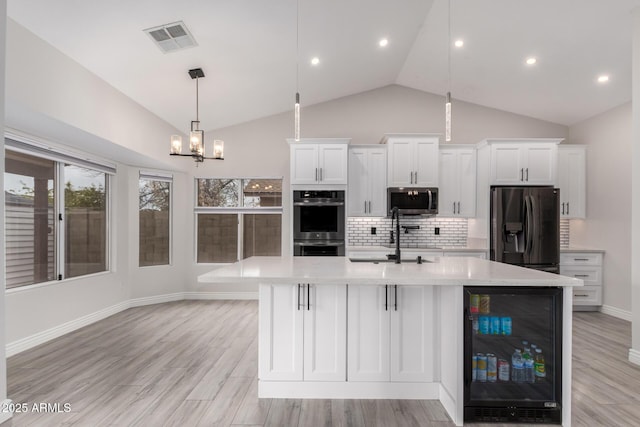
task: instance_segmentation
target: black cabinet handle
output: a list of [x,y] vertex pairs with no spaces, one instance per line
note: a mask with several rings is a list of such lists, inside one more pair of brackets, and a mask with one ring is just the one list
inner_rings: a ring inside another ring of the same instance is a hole
[[389,310],[388,309],[388,285],[385,285],[385,311]]
[[308,282],[307,287],[307,309],[309,312],[310,308],[310,285]]
[[398,307],[398,303],[397,290],[398,286],[396,285],[394,285],[394,301],[395,311],[397,311]]
[[521,181],[524,181],[524,170],[525,169],[521,168]]
[[301,285],[299,282],[298,286],[297,303],[297,309],[299,312],[300,308],[300,295]]
[[528,183],[529,179],[529,175],[528,168],[526,168],[526,180]]
[[565,215],[565,204],[563,201],[562,206],[562,215]]
[[569,215],[569,202],[567,202],[567,215]]

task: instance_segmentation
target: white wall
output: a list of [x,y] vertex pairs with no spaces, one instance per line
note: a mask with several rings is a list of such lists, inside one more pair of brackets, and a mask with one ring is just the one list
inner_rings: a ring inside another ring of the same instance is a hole
[[640,265],[638,261],[640,257],[640,7],[633,9],[632,61],[632,154],[631,159],[633,172],[632,177],[632,221],[631,226],[632,238],[631,257],[635,261],[631,267],[631,304],[633,308],[632,319],[632,347],[629,353],[629,359],[635,363],[640,365]]
[[630,313],[631,307],[631,180],[632,171],[631,154],[631,104],[628,103],[569,127],[570,143],[587,144],[587,205],[586,220],[570,220],[570,244],[605,250],[603,272],[603,303],[606,309],[620,310]]
[[[307,107],[301,108],[301,134],[302,138],[319,137],[343,137],[352,138],[351,144],[377,144],[385,133],[425,133],[444,132],[444,97],[396,85],[384,87]],[[198,168],[191,168],[193,177],[258,176],[285,176],[283,188],[289,188],[289,148],[285,140],[293,136],[293,111],[234,126],[207,132],[225,141],[225,162],[206,162]],[[453,102],[453,143],[475,143],[489,137],[568,137],[568,127],[464,102]],[[256,292],[255,286],[197,284],[197,276],[212,269],[212,265],[196,265],[193,261],[196,256],[192,253],[193,272],[188,290],[196,292]],[[288,193],[282,195],[285,212],[283,220],[283,253],[289,253],[290,247],[289,223],[290,219],[289,205],[290,197]]]
[[[0,129],[4,129],[5,105],[5,69],[6,63],[5,59],[6,37],[6,11],[7,7],[6,0],[0,0],[0,108]],[[7,386],[5,348],[6,340],[6,332],[5,297],[4,292],[0,292],[0,403],[4,402],[7,397]],[[5,289],[6,285],[5,280],[5,247],[3,243],[0,246],[0,289]],[[4,146],[4,140],[0,138],[0,188],[4,188],[4,169],[5,165]],[[0,224],[4,224],[5,220],[5,209],[4,196],[0,200]],[[5,242],[5,236],[4,227],[0,227],[0,242]],[[9,414],[4,414],[0,413],[0,423],[4,422],[7,418]]]
[[186,281],[187,256],[183,255],[193,233],[190,222],[192,207],[184,208],[189,196],[186,174],[176,174],[175,209],[173,228],[177,241],[174,262],[170,267],[138,267],[138,200],[137,196],[139,167],[161,169],[191,167],[191,163],[175,162],[168,156],[169,136],[178,131],[48,44],[9,19],[7,29],[7,97],[7,126],[50,141],[57,145],[118,163],[118,175],[114,178],[113,195],[112,241],[113,259],[112,272],[6,291],[6,343],[24,342],[53,329],[59,331],[61,326],[91,317],[96,313],[104,313],[133,299],[183,292]]

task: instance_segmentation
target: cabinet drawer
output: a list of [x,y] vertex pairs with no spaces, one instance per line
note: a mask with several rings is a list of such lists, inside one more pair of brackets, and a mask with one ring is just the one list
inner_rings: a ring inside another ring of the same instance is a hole
[[602,305],[602,300],[601,287],[597,286],[586,286],[582,287],[577,287],[573,289],[573,306],[588,305]]
[[585,286],[601,286],[602,284],[601,267],[597,266],[596,267],[580,266],[566,266],[560,265],[560,274],[565,276],[577,278],[583,280]]
[[589,265],[598,266],[602,264],[602,253],[590,253],[569,252],[565,253],[560,253],[560,265]]

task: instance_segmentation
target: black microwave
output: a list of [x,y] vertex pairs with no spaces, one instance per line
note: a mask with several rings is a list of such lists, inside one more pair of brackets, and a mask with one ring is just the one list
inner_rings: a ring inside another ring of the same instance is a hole
[[397,206],[399,215],[422,215],[429,216],[438,214],[438,188],[427,188],[389,187],[387,197],[387,215],[391,216],[391,209]]

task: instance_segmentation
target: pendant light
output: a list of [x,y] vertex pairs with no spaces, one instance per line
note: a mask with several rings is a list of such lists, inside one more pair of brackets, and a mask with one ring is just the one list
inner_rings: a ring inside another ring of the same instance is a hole
[[451,140],[451,0],[448,0],[448,42],[447,46],[448,64],[448,90],[446,94],[445,113],[445,141],[450,142]]
[[189,135],[189,153],[182,154],[182,137],[179,135],[171,135],[170,155],[175,156],[188,156],[193,158],[198,163],[202,162],[206,159],[224,160],[223,154],[224,144],[223,140],[213,140],[212,156],[206,157],[204,135],[204,131],[200,129],[199,112],[199,79],[205,77],[203,70],[199,68],[188,70],[190,77],[196,81],[196,120],[191,121],[191,127]]
[[296,0],[296,89],[294,109],[294,140],[299,142],[300,138],[300,105],[299,82],[299,0]]

